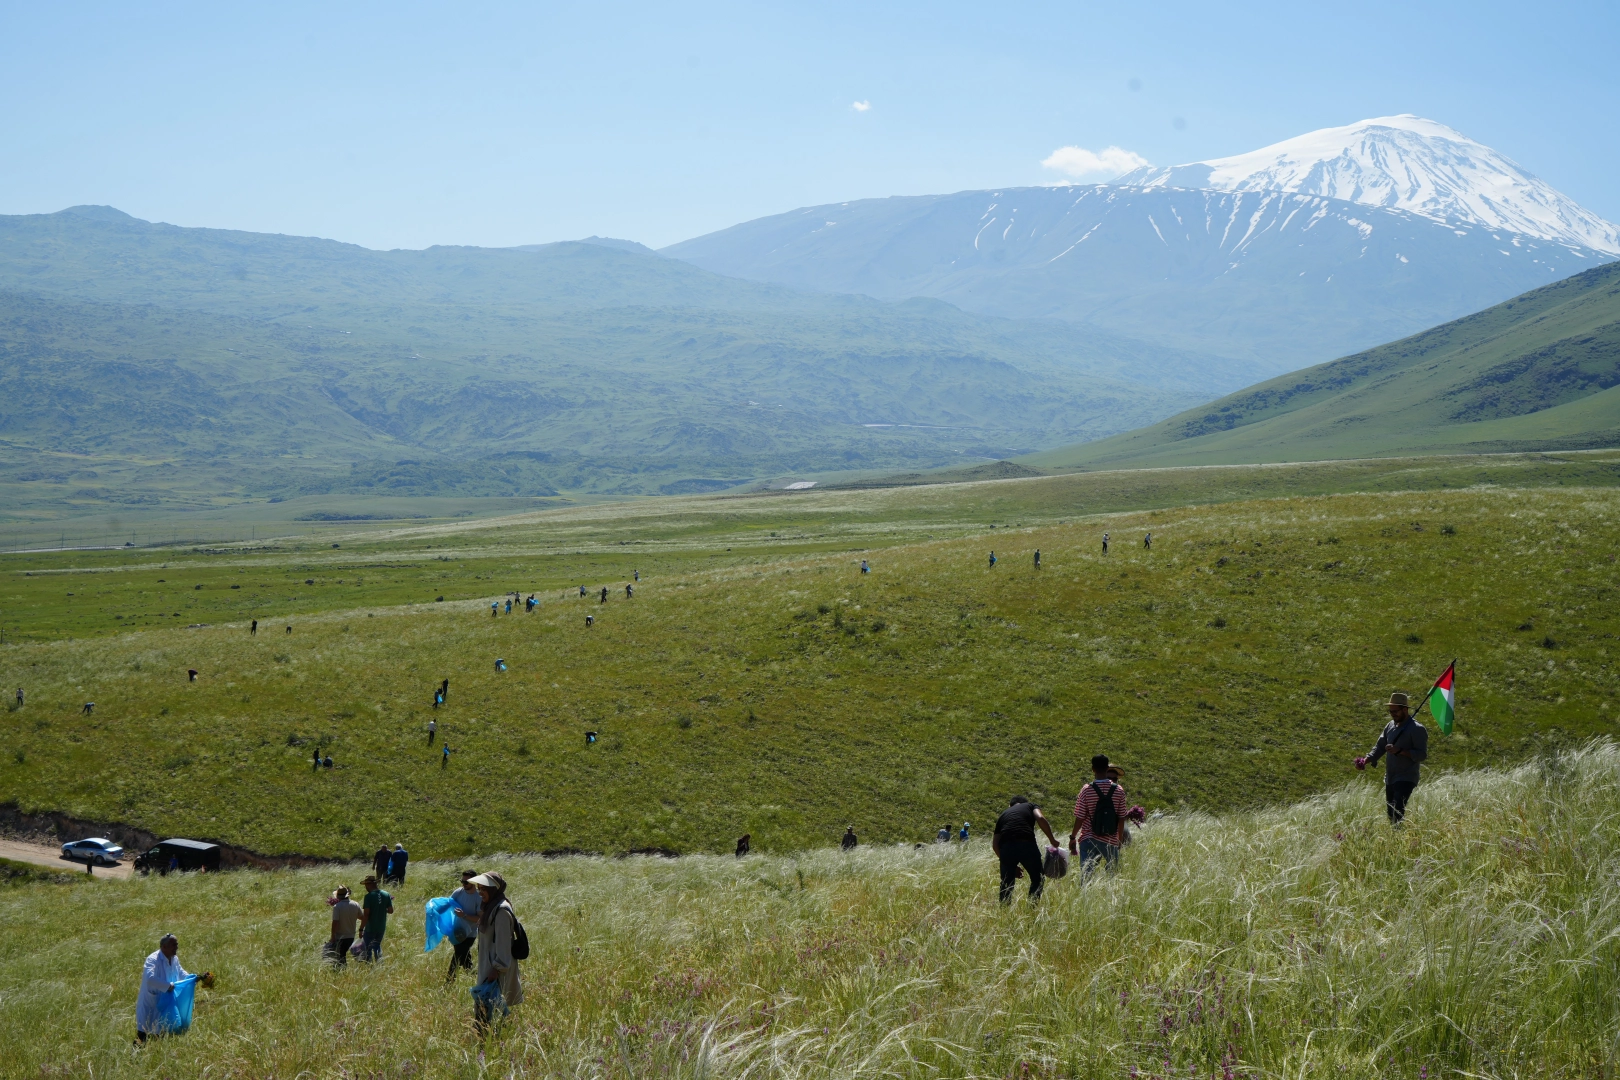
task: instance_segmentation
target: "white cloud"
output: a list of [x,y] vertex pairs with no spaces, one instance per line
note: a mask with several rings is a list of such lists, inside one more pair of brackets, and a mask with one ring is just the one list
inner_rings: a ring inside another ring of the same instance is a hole
[[871,104],[869,100],[866,101],[857,101],[853,102],[851,107],[858,112],[868,112],[871,108]]
[[1097,176],[1115,177],[1150,164],[1146,159],[1135,153],[1116,146],[1110,146],[1100,151],[1093,151],[1077,146],[1065,146],[1059,148],[1041,162],[1044,167],[1060,171],[1072,177]]

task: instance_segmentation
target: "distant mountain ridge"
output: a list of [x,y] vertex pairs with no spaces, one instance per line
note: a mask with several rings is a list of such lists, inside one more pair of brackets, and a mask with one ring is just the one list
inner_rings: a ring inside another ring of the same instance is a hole
[[202,505],[230,497],[340,493],[532,495],[562,490],[634,494],[710,490],[770,476],[881,468],[919,468],[994,458],[1128,429],[1255,379],[1254,366],[1160,348],[1068,324],[987,319],[927,298],[891,303],[725,278],[626,244],[567,242],[526,250],[453,247],[381,252],[322,239],[179,227],[141,221],[110,208],[84,207],[56,214],[0,217],[0,515],[52,499]]
[[722,274],[833,292],[859,292],[885,299],[930,295],[986,315],[1069,320],[1171,347],[1255,360],[1276,374],[1347,354],[1442,323],[1607,261],[1620,249],[1620,232],[1493,151],[1433,122],[1400,116],[1318,132],[1239,157],[1130,174],[1111,184],[1004,189],[826,204],[762,218],[664,248],[662,253]]
[[1405,113],[1316,131],[1243,154],[1165,168],[1144,167],[1116,178],[1113,184],[1130,187],[1175,187],[1227,191],[1283,191],[1314,195],[1414,213],[1441,222],[1459,222],[1620,256],[1620,228],[1592,213],[1502,155],[1443,124]]
[[1357,351],[1470,312],[1606,260],[1601,253],[1463,224],[1442,224],[1416,214],[1304,194],[1090,186],[1015,189],[862,201],[809,208],[748,223],[664,249],[662,253],[723,274],[811,289],[864,293],[882,299],[935,296],[970,311],[1013,318],[1051,318],[1091,325],[1172,348],[1246,358],[1275,374]]

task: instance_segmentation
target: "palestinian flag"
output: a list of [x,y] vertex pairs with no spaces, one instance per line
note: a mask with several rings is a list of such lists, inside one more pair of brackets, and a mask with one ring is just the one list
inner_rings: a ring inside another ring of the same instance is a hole
[[1455,696],[1454,691],[1455,661],[1453,661],[1431,689],[1428,699],[1428,704],[1431,714],[1437,722],[1442,733],[1449,735],[1453,729],[1455,714]]

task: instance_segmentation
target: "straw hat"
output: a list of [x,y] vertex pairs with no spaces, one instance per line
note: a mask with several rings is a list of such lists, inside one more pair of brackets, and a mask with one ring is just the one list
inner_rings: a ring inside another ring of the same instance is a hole
[[1391,694],[1386,706],[1399,706],[1406,708],[1410,708],[1410,700],[1406,693],[1397,691]]

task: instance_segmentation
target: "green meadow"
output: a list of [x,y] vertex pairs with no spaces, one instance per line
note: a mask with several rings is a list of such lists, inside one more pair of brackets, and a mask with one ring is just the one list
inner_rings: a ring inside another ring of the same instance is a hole
[[[1614,556],[1620,536],[1614,453],[1077,474],[959,485],[640,501],[224,547],[22,554],[0,558],[0,687],[24,686],[28,704],[5,712],[0,801],[278,852],[348,858],[398,840],[422,858],[512,852],[727,851],[741,832],[776,854],[832,844],[848,823],[868,842],[910,843],[968,819],[981,832],[1014,792],[1043,801],[1061,821],[1095,751],[1123,762],[1131,797],[1155,810],[1224,813],[1297,800],[1344,784],[1350,759],[1373,742],[1389,690],[1422,691],[1453,657],[1459,660],[1459,731],[1434,741],[1431,773],[1509,763],[1613,732]],[[507,592],[539,598],[538,611],[489,614]],[[446,707],[431,708],[432,687],[450,678]],[[334,758],[333,770],[311,769],[315,749]]]
[[[421,902],[448,890],[460,863],[417,864],[399,889],[381,964],[330,971],[317,960],[329,923],[322,895],[363,873],[361,866],[0,887],[0,1042],[0,1074],[9,1077],[607,1077],[1070,1078],[1595,1078],[1612,1076],[1620,1054],[1620,921],[1612,887],[1619,870],[1620,754],[1606,743],[1571,753],[1548,753],[1515,770],[1454,772],[1421,786],[1400,831],[1386,825],[1376,783],[1366,777],[1290,807],[1227,814],[1177,813],[1152,819],[1126,850],[1117,876],[1054,881],[1041,904],[998,907],[988,844],[863,846],[847,856],[831,848],[761,856],[477,858],[476,866],[502,871],[533,948],[522,968],[526,999],[484,1040],[474,1034],[466,976],[446,987],[447,946],[423,955]],[[188,1033],[132,1049],[134,999],[141,961],[164,931],[176,932],[187,969],[216,972]]]

